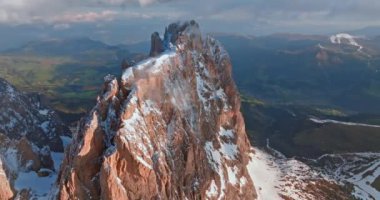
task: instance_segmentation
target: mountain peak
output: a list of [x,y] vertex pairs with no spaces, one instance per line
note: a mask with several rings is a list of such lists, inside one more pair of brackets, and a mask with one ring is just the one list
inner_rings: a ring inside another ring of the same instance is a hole
[[73,198],[86,199],[238,199],[254,199],[256,195],[252,179],[247,168],[252,150],[244,128],[244,122],[240,109],[240,98],[231,74],[231,64],[226,53],[217,41],[208,36],[203,42],[198,25],[193,21],[171,24],[166,29],[163,41],[156,32],[152,35],[153,45],[151,53],[152,57],[124,70],[120,82],[114,77],[110,76],[105,79],[105,83],[97,104],[90,113],[87,120],[82,122],[79,133],[73,138],[73,143],[69,148],[60,174],[58,199],[69,199]]
[[192,20],[191,21],[179,22],[173,23],[166,27],[164,33],[164,37],[162,40],[158,32],[154,32],[151,37],[151,47],[150,56],[155,56],[165,51],[165,50],[169,50],[176,47],[183,47],[190,39],[194,43],[189,47],[202,47],[201,33],[199,25],[196,21]]
[[338,33],[340,34],[332,35],[330,38],[330,42],[333,44],[342,44],[342,43],[351,45],[357,47],[359,52],[363,47],[360,45],[359,45],[355,39],[360,37],[351,35],[347,33]]

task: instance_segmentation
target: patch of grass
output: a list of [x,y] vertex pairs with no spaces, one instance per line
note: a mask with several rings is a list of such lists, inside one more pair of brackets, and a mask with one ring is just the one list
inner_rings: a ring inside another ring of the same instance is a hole
[[247,103],[252,106],[263,106],[265,105],[264,101],[262,101],[256,98],[249,96],[245,95],[241,95],[241,100],[243,103]]
[[83,113],[93,106],[100,87],[103,81],[103,77],[109,73],[120,73],[119,62],[114,60],[110,61],[105,59],[101,62],[92,62],[89,60],[76,60],[75,58],[54,56],[20,55],[0,55],[0,76],[8,81],[22,91],[31,92],[40,92],[50,101],[53,108],[62,112],[73,113]]
[[57,86],[52,82],[51,75],[53,73],[57,66],[63,63],[72,61],[68,58],[62,57],[51,57],[23,56],[0,56],[0,76],[10,82],[17,87],[28,90],[34,90],[34,88],[49,88]]
[[328,108],[316,108],[315,110],[320,113],[324,115],[333,116],[339,117],[343,117],[347,115],[342,111],[336,109]]
[[308,146],[322,151],[335,153],[354,152],[380,152],[380,128],[367,127],[359,126],[350,126],[335,124],[323,124],[318,127],[305,130],[296,134],[293,140],[294,144],[301,146]]
[[252,143],[257,146],[266,146],[266,139],[269,139],[271,146],[290,157],[295,156],[299,156],[311,158],[315,158],[326,153],[361,152],[365,152],[369,151],[376,152],[380,152],[380,128],[367,127],[361,126],[351,126],[335,124],[317,124],[309,120],[311,115],[323,118],[340,120],[341,121],[351,121],[361,123],[371,119],[379,119],[378,115],[349,115],[341,116],[346,113],[328,107],[320,106],[284,105],[266,103],[263,106],[244,100],[241,109],[244,116],[247,132]]

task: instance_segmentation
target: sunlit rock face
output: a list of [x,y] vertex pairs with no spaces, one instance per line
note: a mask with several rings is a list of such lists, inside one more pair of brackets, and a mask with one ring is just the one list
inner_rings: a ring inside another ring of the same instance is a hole
[[8,175],[7,176],[9,170],[5,164],[4,165],[2,159],[0,159],[0,194],[0,199],[3,200],[11,199],[14,195],[14,191],[13,191],[9,180]]
[[79,132],[74,135],[72,144],[66,152],[58,182],[56,198],[63,199],[257,199],[253,182],[246,167],[250,161],[249,154],[253,152],[246,135],[243,118],[240,112],[240,98],[231,76],[231,63],[228,55],[219,42],[210,37],[202,37],[197,22],[189,22],[172,24],[167,27],[162,40],[156,33],[152,39],[151,58],[130,67],[126,67],[120,79],[112,76],[107,76],[96,106],[81,123]]

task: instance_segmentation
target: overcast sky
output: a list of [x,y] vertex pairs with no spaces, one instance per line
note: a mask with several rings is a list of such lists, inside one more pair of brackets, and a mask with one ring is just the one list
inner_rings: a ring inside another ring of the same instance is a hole
[[380,0],[374,0],[187,0],[60,0],[0,0],[0,33],[9,31],[18,27],[29,28],[31,32],[41,37],[47,37],[51,34],[55,35],[64,34],[95,36],[111,43],[116,41],[129,42],[148,38],[153,30],[162,31],[164,26],[173,21],[189,19],[196,19],[204,32],[229,32],[254,35],[282,32],[317,33],[331,33],[339,31],[358,29],[369,26],[380,26]]

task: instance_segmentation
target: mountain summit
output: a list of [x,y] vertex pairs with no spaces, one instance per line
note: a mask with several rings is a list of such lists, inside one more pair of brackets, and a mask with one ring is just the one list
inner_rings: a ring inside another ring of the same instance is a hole
[[113,76],[106,76],[102,92],[98,99],[97,104],[81,123],[79,131],[73,138],[73,142],[66,152],[59,177],[56,195],[57,199],[256,199],[256,194],[252,179],[248,170],[252,149],[246,134],[244,122],[240,109],[240,98],[231,76],[231,63],[228,55],[219,42],[210,37],[202,38],[199,26],[195,21],[171,24],[167,27],[162,40],[157,32],[152,35],[151,57],[131,67],[126,67],[120,79]]

